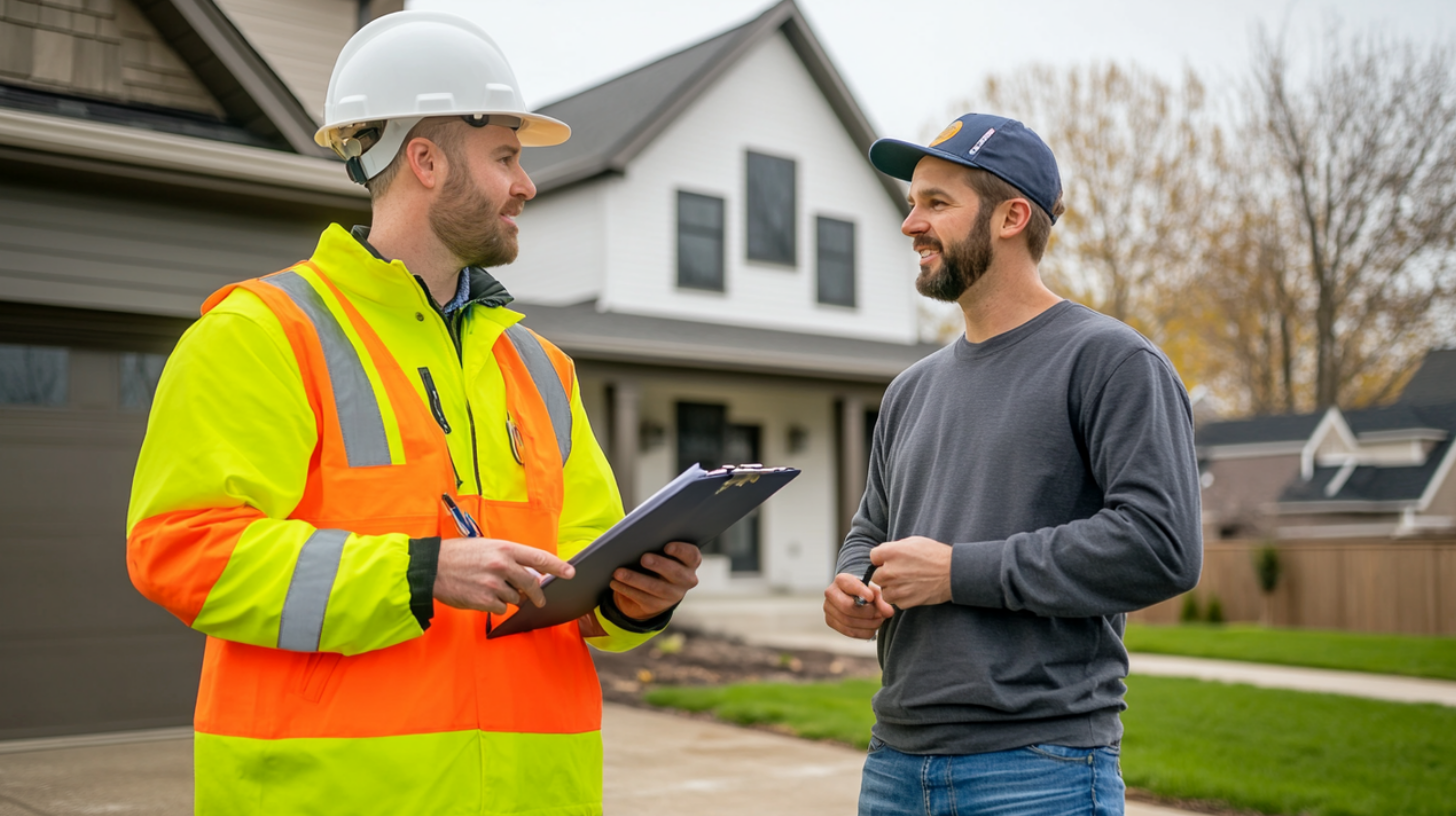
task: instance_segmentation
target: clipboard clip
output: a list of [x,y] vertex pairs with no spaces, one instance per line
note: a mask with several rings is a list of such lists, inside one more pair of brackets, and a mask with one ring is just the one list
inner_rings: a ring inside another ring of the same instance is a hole
[[782,471],[788,469],[783,467],[769,468],[764,468],[760,462],[751,464],[727,465],[711,472],[710,476],[725,472],[731,476],[719,488],[714,495],[720,494],[730,488],[755,483],[762,475]]

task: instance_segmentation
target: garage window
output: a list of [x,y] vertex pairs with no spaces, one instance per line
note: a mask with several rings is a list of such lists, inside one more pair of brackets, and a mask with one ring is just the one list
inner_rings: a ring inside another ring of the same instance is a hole
[[165,361],[167,357],[161,354],[135,353],[128,352],[120,354],[120,404],[123,409],[149,409],[152,403]]
[[46,406],[65,406],[68,394],[69,355],[67,348],[59,347],[0,344],[0,404]]

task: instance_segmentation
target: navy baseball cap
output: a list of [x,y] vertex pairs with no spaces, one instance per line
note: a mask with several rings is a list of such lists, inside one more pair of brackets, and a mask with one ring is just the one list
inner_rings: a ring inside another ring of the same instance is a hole
[[1054,224],[1056,220],[1053,209],[1062,189],[1057,165],[1053,153],[1040,137],[1019,121],[995,115],[969,113],[948,125],[927,147],[896,139],[879,139],[870,147],[869,158],[875,167],[892,177],[910,181],[918,161],[927,156],[990,172],[1013,186],[1046,212]]

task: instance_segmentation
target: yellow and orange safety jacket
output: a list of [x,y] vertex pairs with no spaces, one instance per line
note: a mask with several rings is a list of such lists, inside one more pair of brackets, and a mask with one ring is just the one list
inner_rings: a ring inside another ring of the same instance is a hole
[[[570,359],[519,324],[520,315],[503,307],[471,307],[452,333],[402,262],[383,262],[336,224],[325,231],[312,260],[214,294],[176,348],[159,384],[135,478],[128,521],[128,568],[138,590],[208,636],[196,714],[195,774],[198,813],[588,814],[601,812],[600,686],[576,623],[487,641],[486,615],[434,604],[428,592],[438,537],[458,536],[440,497],[447,493],[476,518],[485,533],[570,557],[621,517],[621,503],[609,468],[587,422]],[[652,635],[617,627],[597,612],[607,636],[590,640],[599,649],[630,649]]]

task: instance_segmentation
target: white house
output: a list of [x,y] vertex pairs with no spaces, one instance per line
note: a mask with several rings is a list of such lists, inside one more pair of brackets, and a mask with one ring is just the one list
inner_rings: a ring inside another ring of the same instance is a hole
[[577,359],[583,394],[629,505],[659,487],[692,461],[712,466],[749,460],[800,467],[804,474],[741,527],[710,547],[720,554],[705,572],[704,591],[820,591],[829,578],[845,525],[862,492],[867,424],[889,379],[934,348],[918,343],[914,254],[898,227],[906,208],[903,188],[871,167],[865,155],[874,133],[792,0],[787,0],[740,27],[541,109],[573,126],[573,138],[563,146],[527,151],[522,158],[539,190],[520,220],[522,256],[499,274],[531,324]]

